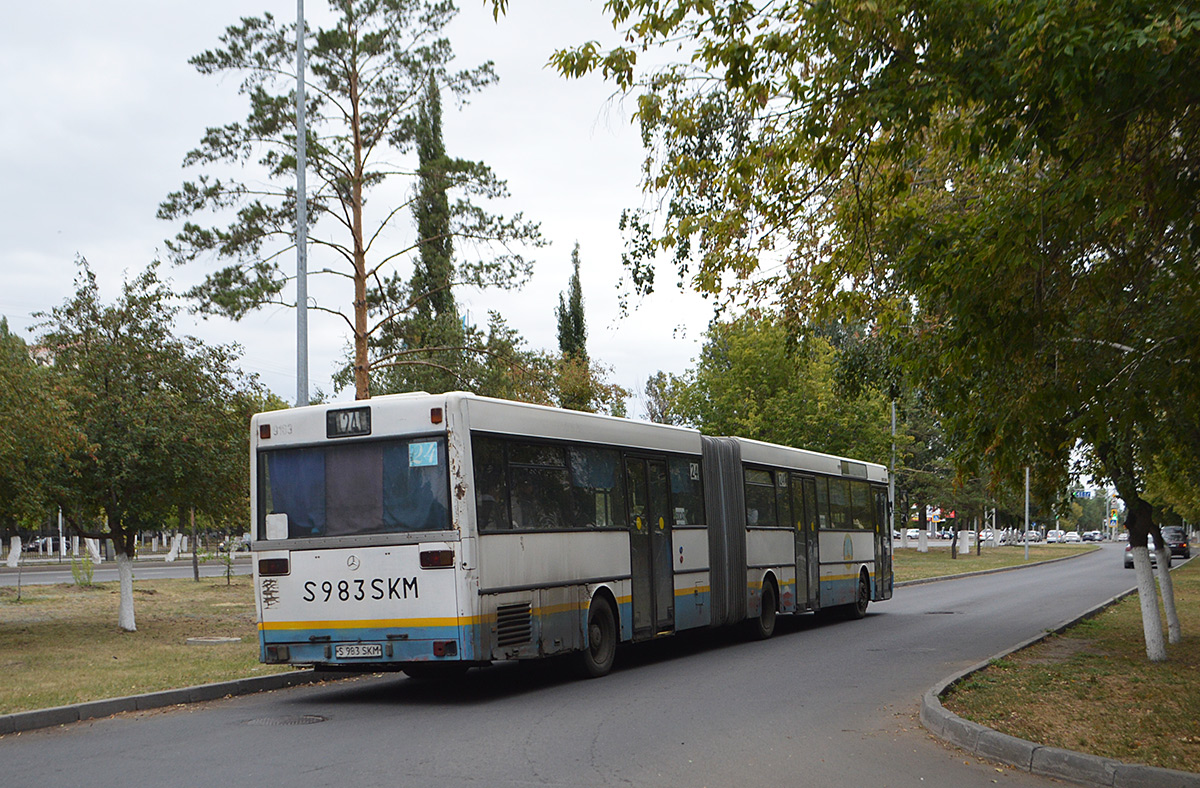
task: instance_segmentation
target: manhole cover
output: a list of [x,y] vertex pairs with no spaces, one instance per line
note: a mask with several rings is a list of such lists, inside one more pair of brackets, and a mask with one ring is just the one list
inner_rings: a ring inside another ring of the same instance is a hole
[[956,614],[956,611],[926,611],[926,615],[952,615]]
[[245,724],[255,726],[286,726],[314,724],[324,722],[328,718],[318,715],[288,715],[284,716],[259,718],[246,721]]

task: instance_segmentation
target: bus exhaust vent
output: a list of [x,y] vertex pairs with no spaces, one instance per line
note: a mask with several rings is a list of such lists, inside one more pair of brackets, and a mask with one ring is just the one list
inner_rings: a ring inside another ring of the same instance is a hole
[[531,608],[528,602],[514,604],[502,605],[497,606],[496,631],[496,645],[501,647],[522,644],[530,642],[532,634]]

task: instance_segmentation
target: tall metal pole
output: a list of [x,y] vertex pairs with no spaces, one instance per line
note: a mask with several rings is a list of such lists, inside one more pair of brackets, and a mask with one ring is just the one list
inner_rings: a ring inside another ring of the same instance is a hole
[[1028,536],[1030,528],[1030,474],[1029,467],[1026,465],[1025,472],[1025,560],[1028,561],[1029,557],[1029,547]]
[[303,0],[297,0],[297,30],[296,34],[297,66],[296,113],[297,123],[296,152],[297,161],[296,220],[297,273],[296,278],[297,313],[297,406],[308,405],[309,376],[308,367],[307,270],[307,254],[306,156],[305,83],[305,53],[304,38],[305,26]]

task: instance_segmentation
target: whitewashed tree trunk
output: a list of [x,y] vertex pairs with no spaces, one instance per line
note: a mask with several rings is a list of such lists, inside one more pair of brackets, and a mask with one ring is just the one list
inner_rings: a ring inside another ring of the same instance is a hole
[[93,563],[98,564],[102,562],[103,558],[100,549],[99,540],[89,538],[85,540],[85,545],[87,550],[91,556]]
[[1177,644],[1181,642],[1181,625],[1176,608],[1173,589],[1173,582],[1170,567],[1171,556],[1169,547],[1163,546],[1156,546],[1157,571],[1159,586],[1168,627],[1168,643]]
[[1154,578],[1151,567],[1148,548],[1144,546],[1131,548],[1141,610],[1147,656],[1152,663],[1166,661],[1167,657]]
[[17,568],[22,550],[21,538],[18,536],[13,536],[10,542],[10,550],[7,561],[8,568]]
[[118,623],[119,628],[125,631],[132,632],[136,631],[134,611],[133,584],[133,561],[131,557],[119,552],[115,555],[118,570],[120,594],[119,600]]
[[165,559],[166,562],[174,562],[178,557],[181,544],[181,535],[177,533],[171,537],[171,545],[168,554]]

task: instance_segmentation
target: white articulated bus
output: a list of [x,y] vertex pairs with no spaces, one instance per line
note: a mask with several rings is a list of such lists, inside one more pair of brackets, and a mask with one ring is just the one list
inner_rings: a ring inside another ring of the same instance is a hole
[[500,660],[529,659],[574,651],[588,676],[608,673],[618,643],[648,640],[687,629],[742,624],[763,639],[773,633],[776,616],[835,608],[849,617],[863,617],[869,601],[891,598],[893,586],[886,469],[878,465],[743,439],[705,437],[695,430],[451,393],[384,396],[353,404],[320,405],[260,414],[253,418],[251,489],[255,586],[262,661],[369,671],[401,669],[413,675],[451,672]]

